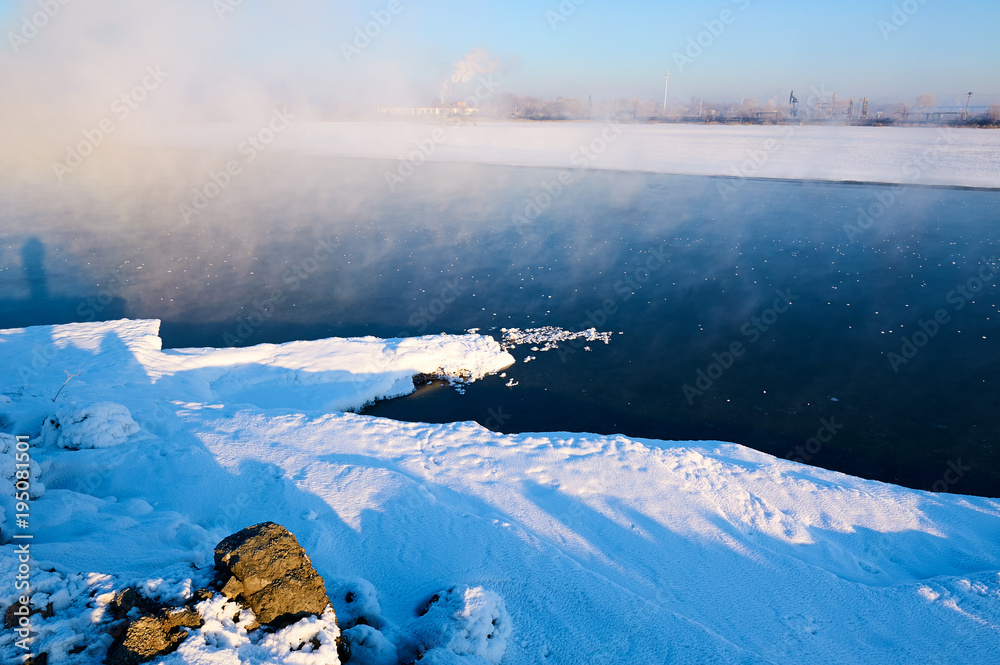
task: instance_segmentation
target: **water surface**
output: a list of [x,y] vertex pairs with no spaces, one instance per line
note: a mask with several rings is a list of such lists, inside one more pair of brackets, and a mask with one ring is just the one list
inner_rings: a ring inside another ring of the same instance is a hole
[[366,413],[399,419],[434,422],[474,420],[499,431],[585,431],[672,440],[726,440],[844,472],[920,488],[996,496],[1000,491],[998,400],[1000,309],[997,295],[1000,192],[578,171],[559,192],[557,170],[427,163],[392,193],[384,181],[385,162],[274,157],[268,169],[248,174],[186,225],[176,210],[190,192],[184,186],[131,192],[123,198],[64,187],[30,196],[7,190],[0,285],[0,323],[3,327],[113,318],[160,318],[165,347],[222,346],[355,335],[406,336],[477,329],[499,337],[501,327],[596,328],[614,333],[611,341],[541,352],[515,347],[516,366],[459,392],[438,382],[422,386],[411,396],[374,405]]

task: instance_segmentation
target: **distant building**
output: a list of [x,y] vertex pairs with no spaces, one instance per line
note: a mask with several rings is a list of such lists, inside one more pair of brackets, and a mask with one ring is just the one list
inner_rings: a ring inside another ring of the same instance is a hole
[[467,117],[474,116],[478,116],[480,109],[475,107],[469,107],[463,102],[458,102],[448,106],[403,107],[377,107],[376,112],[383,115],[398,116],[462,116]]

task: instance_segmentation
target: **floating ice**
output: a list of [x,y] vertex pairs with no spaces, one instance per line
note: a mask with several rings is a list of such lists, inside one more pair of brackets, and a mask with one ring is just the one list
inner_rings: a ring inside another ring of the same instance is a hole
[[572,332],[559,327],[551,326],[523,329],[515,328],[501,328],[501,346],[506,350],[519,346],[531,344],[533,352],[544,352],[559,348],[559,343],[572,341],[581,339],[587,342],[595,342],[600,341],[608,345],[613,334],[609,332],[600,332],[595,328],[590,328],[584,331]]

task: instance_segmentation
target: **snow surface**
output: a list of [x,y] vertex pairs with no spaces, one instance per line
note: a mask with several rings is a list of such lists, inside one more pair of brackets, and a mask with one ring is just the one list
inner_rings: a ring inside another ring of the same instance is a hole
[[[387,159],[418,169],[422,162],[459,162],[571,169],[588,168],[677,174],[984,187],[1000,188],[1000,131],[977,129],[795,125],[767,126],[664,124],[622,124],[611,127],[600,122],[500,122],[453,124],[410,122],[297,122],[283,132],[269,149],[321,155]],[[218,125],[214,126],[187,126],[156,134],[152,143],[191,148],[230,151],[251,128]],[[436,143],[430,138],[443,132],[444,140]]]
[[[0,331],[0,420],[6,433],[29,435],[45,492],[31,503],[32,604],[41,609],[52,603],[51,616],[33,615],[37,647],[50,653],[49,663],[99,663],[110,643],[107,608],[115,590],[137,583],[145,593],[178,603],[211,578],[214,544],[241,527],[272,519],[293,531],[327,583],[343,634],[355,645],[359,662],[390,663],[429,648],[421,663],[878,663],[991,663],[1000,649],[1000,500],[915,491],[781,460],[732,443],[656,441],[571,433],[500,435],[473,423],[402,423],[343,411],[407,389],[415,373],[450,372],[476,378],[514,362],[495,340],[477,335],[424,337],[411,340],[337,339],[233,349],[161,350],[156,321],[121,321]],[[312,662],[316,643],[332,661],[330,646],[338,628],[323,617],[306,620],[252,643],[242,622],[218,597],[198,605],[211,622],[191,635],[167,663]],[[62,448],[42,436],[43,421],[63,409],[102,403],[121,404],[141,429],[113,447]],[[4,560],[0,570],[0,610],[15,600],[11,496],[4,494]],[[10,630],[0,633],[0,653],[8,663],[19,653]],[[80,367],[80,374],[52,401],[66,374]]]

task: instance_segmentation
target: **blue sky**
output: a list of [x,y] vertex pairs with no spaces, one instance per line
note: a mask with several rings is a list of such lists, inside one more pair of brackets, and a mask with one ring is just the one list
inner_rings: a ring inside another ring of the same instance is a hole
[[[341,3],[295,0],[285,3],[245,0],[222,25],[237,45],[229,52],[249,74],[282,71],[279,82],[342,81],[342,93],[360,80],[385,78],[387,85],[378,92],[390,102],[407,95],[431,97],[456,61],[472,48],[483,48],[498,59],[505,91],[546,96],[662,98],[664,69],[671,69],[670,95],[675,101],[701,95],[714,100],[786,98],[792,88],[801,98],[813,88],[836,92],[843,98],[868,96],[881,101],[911,101],[924,91],[935,95],[941,104],[958,103],[969,90],[975,92],[974,105],[1000,101],[1000,4],[995,0],[916,0],[812,2],[781,0],[718,0],[706,3],[585,1],[579,5],[567,0],[561,5],[575,10],[560,12],[560,2],[423,0],[399,0],[403,8],[359,56],[346,63],[339,45],[352,40],[355,28],[371,20],[371,12],[385,9],[389,0]],[[37,2],[0,1],[0,20],[6,35]],[[176,0],[172,7],[186,7],[193,21],[214,20],[211,0]],[[726,10],[729,23],[713,36],[704,23],[718,21]],[[687,52],[691,39],[704,45]],[[550,26],[553,15],[564,19]]]

